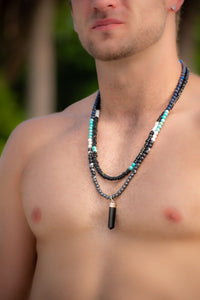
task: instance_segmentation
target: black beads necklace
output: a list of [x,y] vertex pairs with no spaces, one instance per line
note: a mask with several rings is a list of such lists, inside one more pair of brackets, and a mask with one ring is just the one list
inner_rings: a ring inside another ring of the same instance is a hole
[[[166,108],[157,120],[153,128],[150,132],[142,148],[137,156],[128,168],[118,176],[109,176],[103,172],[99,165],[97,151],[97,126],[100,113],[100,106],[101,102],[100,91],[98,94],[93,107],[89,125],[88,149],[88,153],[89,165],[93,181],[95,185],[96,189],[101,196],[109,200],[110,200],[108,225],[109,229],[113,229],[115,227],[116,205],[115,198],[119,197],[124,191],[127,187],[132,178],[134,177],[138,169],[145,158],[150,151],[160,131],[166,120],[169,113],[179,98],[188,80],[189,74],[189,69],[184,64],[181,60],[182,70],[179,80],[172,97]],[[96,170],[99,175],[105,179],[113,181],[116,180],[120,180],[127,176],[127,178],[124,183],[119,190],[115,193],[111,195],[107,195],[103,193],[100,187],[96,177]]]

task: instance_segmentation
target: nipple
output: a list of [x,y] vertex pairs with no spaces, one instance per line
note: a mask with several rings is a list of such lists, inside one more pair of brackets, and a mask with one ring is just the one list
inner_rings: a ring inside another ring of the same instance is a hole
[[34,223],[39,223],[39,221],[40,221],[42,216],[40,208],[36,207],[35,207],[32,212],[31,214],[31,218]]
[[164,214],[167,220],[172,222],[177,223],[181,222],[182,218],[182,216],[178,209],[174,208],[169,208],[171,207],[167,208],[164,210]]

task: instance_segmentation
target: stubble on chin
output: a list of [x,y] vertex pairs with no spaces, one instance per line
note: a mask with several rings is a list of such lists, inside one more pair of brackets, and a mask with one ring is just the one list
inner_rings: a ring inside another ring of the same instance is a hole
[[88,51],[91,56],[95,59],[103,61],[112,61],[121,59],[132,55],[132,49],[130,48],[121,47],[117,49],[114,50],[112,47],[105,49],[104,50],[102,45],[102,48],[98,47],[93,43],[92,43],[88,45]]
[[[105,32],[102,39],[102,43],[100,42],[96,43],[95,41],[89,39],[86,46],[83,45],[87,52],[95,59],[103,61],[111,61],[121,59],[132,55],[133,49],[132,45],[128,43],[122,43],[121,41],[113,43],[111,42],[112,36],[109,32]],[[109,41],[108,42],[108,43],[105,42]]]
[[[131,56],[135,55],[144,51],[159,41],[164,31],[165,23],[163,22],[160,27],[152,28],[148,28],[145,30],[140,32],[136,35],[123,38],[113,42],[109,41],[111,37],[109,33],[105,33],[102,40],[103,40],[102,44],[98,40],[98,44],[94,41],[89,39],[86,47],[84,47],[89,54],[96,59],[104,61],[112,61],[130,57]],[[107,39],[108,43],[105,43]]]

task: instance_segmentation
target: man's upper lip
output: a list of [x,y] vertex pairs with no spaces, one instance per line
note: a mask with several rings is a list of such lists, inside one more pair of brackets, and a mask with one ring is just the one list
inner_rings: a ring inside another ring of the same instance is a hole
[[97,27],[104,26],[112,24],[123,24],[123,22],[117,19],[100,19],[93,23],[92,28],[93,29],[95,29]]

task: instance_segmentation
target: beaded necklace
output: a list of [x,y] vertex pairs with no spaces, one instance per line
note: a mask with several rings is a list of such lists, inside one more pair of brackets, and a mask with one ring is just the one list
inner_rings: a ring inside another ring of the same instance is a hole
[[[115,228],[116,206],[115,198],[119,197],[124,191],[127,187],[131,180],[136,174],[138,169],[147,155],[150,151],[156,139],[166,120],[169,113],[172,109],[179,98],[184,88],[187,83],[189,75],[189,70],[187,66],[181,61],[180,62],[182,66],[182,71],[179,80],[172,97],[165,110],[161,114],[155,123],[154,127],[150,132],[142,148],[137,156],[128,168],[118,176],[109,176],[103,172],[99,165],[97,151],[97,126],[100,113],[100,109],[101,99],[99,91],[93,107],[89,124],[88,151],[88,155],[89,165],[93,181],[95,185],[97,191],[101,196],[110,201],[109,209],[108,228],[111,229]],[[124,183],[118,191],[112,195],[108,195],[102,192],[102,191],[96,177],[96,170],[99,175],[105,179],[113,181],[116,180],[120,180],[127,176],[127,178]]]

